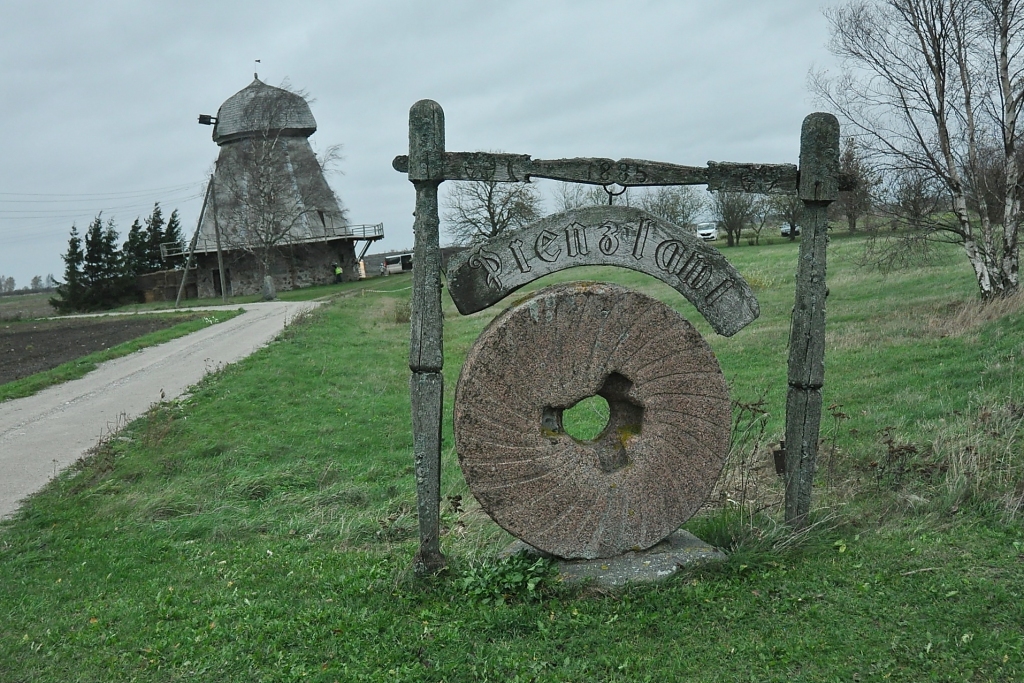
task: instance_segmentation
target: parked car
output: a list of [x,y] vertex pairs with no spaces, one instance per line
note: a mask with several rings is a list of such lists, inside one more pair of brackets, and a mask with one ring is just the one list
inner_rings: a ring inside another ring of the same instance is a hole
[[703,239],[707,241],[715,241],[718,237],[717,224],[712,222],[704,222],[696,225],[697,234]]
[[[782,237],[790,237],[790,225],[787,224],[783,224],[780,229],[780,233]],[[795,230],[795,236],[799,236],[801,234],[800,227],[796,225]]]

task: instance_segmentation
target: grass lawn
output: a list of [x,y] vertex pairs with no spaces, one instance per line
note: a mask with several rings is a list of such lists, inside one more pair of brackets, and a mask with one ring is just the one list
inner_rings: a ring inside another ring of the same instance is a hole
[[39,293],[9,294],[0,297],[0,323],[51,316],[55,313],[49,303],[49,298],[53,297],[55,292],[37,292]]
[[[305,301],[323,298],[333,298],[360,290],[377,288],[383,284],[394,287],[393,281],[371,278],[366,280],[353,281],[337,284],[324,285],[277,292],[277,299],[285,301]],[[229,305],[242,305],[262,301],[262,295],[235,296],[228,297],[226,304],[221,297],[202,299],[184,299],[181,303],[182,308]],[[157,301],[148,303],[131,304],[115,309],[120,312],[127,312],[175,309],[174,301]],[[400,277],[396,279],[411,285],[411,276]]]
[[1024,529],[1015,506],[1024,492],[1020,363],[1024,347],[1024,315],[1019,311],[997,316],[972,304],[976,289],[965,259],[951,251],[936,265],[884,277],[855,267],[860,240],[837,238],[830,247],[824,437],[811,531],[793,537],[778,525],[779,483],[770,469],[770,451],[783,429],[788,326],[798,245],[787,243],[722,250],[756,288],[762,317],[732,338],[717,337],[674,290],[640,273],[598,268],[561,272],[538,284],[577,279],[610,279],[665,300],[697,325],[717,353],[736,402],[737,427],[731,459],[712,504],[686,528],[731,552],[724,564],[687,570],[661,584],[613,591],[557,583],[545,562],[494,559],[511,538],[483,515],[464,484],[452,445],[451,402],[462,359],[497,309],[464,317],[445,301],[446,415],[442,480],[445,574],[420,581],[409,571],[417,543],[408,394],[408,279],[379,280],[361,296],[340,298],[288,328],[278,341],[203,381],[187,400],[158,406],[27,502],[15,518],[0,524],[0,680],[7,681],[518,681],[1024,681]]

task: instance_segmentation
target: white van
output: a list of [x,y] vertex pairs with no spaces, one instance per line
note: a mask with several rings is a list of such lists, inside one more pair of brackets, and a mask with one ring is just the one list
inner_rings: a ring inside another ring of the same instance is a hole
[[381,274],[384,275],[396,274],[412,270],[412,262],[413,254],[406,254],[394,255],[385,257],[381,267]]
[[717,223],[711,222],[704,222],[702,223],[698,223],[696,227],[697,234],[706,241],[715,241],[718,237]]

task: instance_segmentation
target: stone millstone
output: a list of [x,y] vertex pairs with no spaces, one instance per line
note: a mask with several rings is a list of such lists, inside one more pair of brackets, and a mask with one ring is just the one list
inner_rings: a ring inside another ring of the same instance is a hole
[[[696,511],[710,493],[727,456],[730,425],[729,393],[717,360],[699,332],[675,311],[647,296],[611,284],[569,283],[544,289],[499,315],[478,338],[463,367],[456,393],[455,435],[460,464],[470,489],[497,524],[535,548],[562,558],[594,559],[649,548],[670,535]],[[594,441],[578,441],[563,430],[561,412],[596,394],[609,403],[609,424]]]

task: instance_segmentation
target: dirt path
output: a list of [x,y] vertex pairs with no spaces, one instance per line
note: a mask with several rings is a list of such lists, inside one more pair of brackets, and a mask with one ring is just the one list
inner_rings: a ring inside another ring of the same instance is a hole
[[318,302],[268,302],[244,305],[245,313],[225,322],[211,326],[181,338],[100,365],[98,369],[82,378],[49,388],[33,396],[0,403],[0,518],[16,511],[20,500],[41,488],[59,471],[75,462],[104,435],[143,413],[154,403],[175,398],[209,372],[245,357],[275,338],[288,322],[316,306]]

